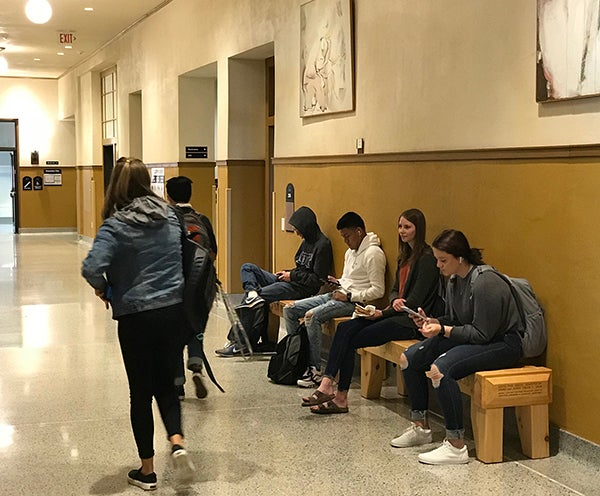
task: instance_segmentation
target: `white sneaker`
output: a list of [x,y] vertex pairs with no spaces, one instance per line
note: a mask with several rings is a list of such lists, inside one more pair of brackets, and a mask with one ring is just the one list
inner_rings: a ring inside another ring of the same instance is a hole
[[425,429],[415,423],[411,423],[411,426],[406,429],[400,436],[393,439],[390,441],[391,446],[401,448],[416,446],[432,443],[432,433],[431,429]]
[[178,484],[188,484],[192,482],[194,476],[195,468],[187,451],[182,447],[178,445],[175,445],[172,450],[172,457],[175,469],[175,477]]
[[322,380],[322,376],[319,370],[313,366],[309,366],[301,378],[297,380],[298,387],[309,388],[313,388],[319,386]]
[[420,454],[418,457],[419,462],[432,465],[466,464],[469,460],[468,451],[466,445],[459,449],[453,446],[448,440],[444,440],[441,446],[429,452]]

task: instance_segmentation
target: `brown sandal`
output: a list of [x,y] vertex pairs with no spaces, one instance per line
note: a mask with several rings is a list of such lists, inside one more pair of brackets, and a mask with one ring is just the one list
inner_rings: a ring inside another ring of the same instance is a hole
[[316,408],[311,408],[311,413],[320,414],[337,414],[348,413],[349,411],[348,407],[341,407],[332,401],[328,401],[324,403],[316,406]]
[[327,394],[323,393],[317,389],[313,393],[312,395],[308,397],[302,398],[302,406],[307,407],[320,405],[331,400],[335,397],[335,394]]

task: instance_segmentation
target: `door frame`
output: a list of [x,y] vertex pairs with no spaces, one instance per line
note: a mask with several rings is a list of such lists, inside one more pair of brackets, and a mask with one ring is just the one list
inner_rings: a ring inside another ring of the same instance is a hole
[[19,181],[19,146],[18,119],[10,119],[0,118],[0,122],[10,122],[14,123],[14,141],[15,147],[0,147],[0,151],[5,151],[12,154],[11,162],[12,190],[11,188],[12,206],[13,228],[13,233],[17,234],[19,227],[19,190],[20,186]]

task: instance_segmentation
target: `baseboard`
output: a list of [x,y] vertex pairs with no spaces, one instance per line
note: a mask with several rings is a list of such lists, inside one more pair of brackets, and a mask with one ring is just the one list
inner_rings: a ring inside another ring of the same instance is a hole
[[64,227],[66,228],[52,227],[47,228],[19,228],[18,231],[19,234],[74,234],[77,232],[76,228]]

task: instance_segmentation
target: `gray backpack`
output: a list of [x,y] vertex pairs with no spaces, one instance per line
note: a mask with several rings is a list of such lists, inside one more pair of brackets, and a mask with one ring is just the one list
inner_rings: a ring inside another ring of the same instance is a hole
[[537,357],[543,353],[546,347],[547,341],[547,332],[545,323],[543,310],[539,303],[533,290],[529,283],[526,279],[510,277],[499,272],[489,265],[476,266],[471,277],[471,287],[479,274],[488,271],[492,271],[505,281],[509,286],[519,312],[521,323],[521,329],[519,330],[523,352],[525,358]]

